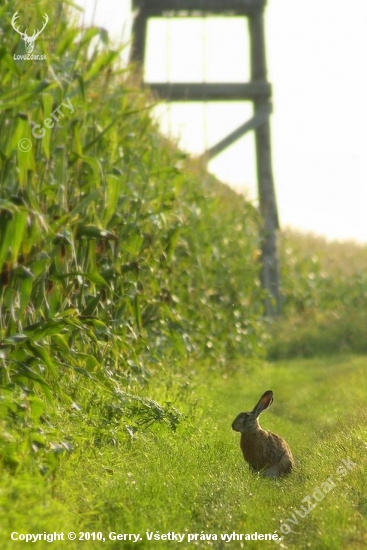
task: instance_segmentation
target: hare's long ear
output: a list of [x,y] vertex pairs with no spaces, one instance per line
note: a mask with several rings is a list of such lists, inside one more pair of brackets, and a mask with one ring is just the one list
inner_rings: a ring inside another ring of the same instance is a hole
[[252,412],[255,416],[256,417],[260,415],[260,413],[267,409],[271,404],[273,400],[273,393],[271,390],[267,390],[262,396],[257,404],[254,408]]

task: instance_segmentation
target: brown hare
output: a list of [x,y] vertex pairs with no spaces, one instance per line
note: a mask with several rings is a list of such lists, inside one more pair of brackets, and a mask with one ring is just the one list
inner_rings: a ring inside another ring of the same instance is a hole
[[251,412],[241,412],[235,419],[232,424],[232,429],[241,433],[240,446],[245,460],[253,471],[260,473],[264,476],[269,477],[277,477],[291,472],[294,465],[292,454],[288,445],[284,439],[269,431],[263,430],[260,426],[258,420],[258,416],[271,405],[273,398],[273,392],[268,389],[262,396],[257,404]]

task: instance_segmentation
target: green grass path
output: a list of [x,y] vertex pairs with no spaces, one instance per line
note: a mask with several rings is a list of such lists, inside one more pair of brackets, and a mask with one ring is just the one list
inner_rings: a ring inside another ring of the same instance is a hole
[[[161,426],[139,434],[129,441],[117,433],[116,440],[98,439],[95,428],[76,415],[67,427],[79,443],[74,453],[63,461],[53,480],[43,478],[28,465],[15,476],[4,471],[0,487],[1,524],[0,537],[1,549],[34,548],[157,548],[277,548],[277,543],[260,540],[223,542],[220,534],[273,533],[281,528],[285,534],[280,548],[345,549],[367,548],[367,511],[366,358],[349,356],[237,367],[225,375],[199,366],[196,371],[171,382],[171,395],[176,392],[176,405],[187,411],[187,417],[174,434]],[[282,435],[290,444],[297,464],[296,471],[286,480],[266,480],[250,474],[239,450],[239,434],[232,432],[230,424],[239,411],[251,409],[262,392],[268,389],[274,390],[274,404],[261,418],[262,427]],[[8,540],[11,531],[22,533],[74,532],[101,532],[106,542],[94,541],[18,543]],[[108,539],[111,532],[140,535],[138,542]],[[182,540],[148,540],[146,532],[172,537],[181,534]],[[166,383],[159,387],[149,387],[148,393],[160,400],[164,395]],[[186,376],[190,378],[189,392],[184,392]],[[203,535],[211,535],[211,540],[202,540]],[[312,511],[304,513],[312,505]]]

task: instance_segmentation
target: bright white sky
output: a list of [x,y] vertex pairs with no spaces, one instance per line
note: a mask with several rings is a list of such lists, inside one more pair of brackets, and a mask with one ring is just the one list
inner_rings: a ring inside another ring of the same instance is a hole
[[[367,243],[367,0],[354,0],[348,4],[343,0],[269,0],[266,12],[266,29],[269,78],[273,86],[274,113],[271,118],[274,174],[281,223],[335,239],[352,239]],[[234,20],[208,18],[188,21],[151,22],[145,79],[153,81],[246,81],[248,77],[248,41],[245,19]],[[159,112],[163,129],[180,138],[181,146],[191,152],[200,153],[205,146],[211,146],[251,116],[251,104],[244,103],[228,104],[195,104],[162,106]],[[253,136],[248,134],[210,163],[209,168],[224,181],[255,198],[256,182]],[[94,18],[96,24],[106,27],[116,39],[120,38],[124,27],[127,37],[131,23],[130,0],[97,0]],[[96,0],[77,0],[86,10],[88,23],[95,8]]]

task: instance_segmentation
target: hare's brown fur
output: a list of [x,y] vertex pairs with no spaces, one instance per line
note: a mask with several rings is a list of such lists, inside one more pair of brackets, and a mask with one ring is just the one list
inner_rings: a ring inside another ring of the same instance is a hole
[[269,407],[273,399],[273,392],[269,390],[263,394],[263,395],[253,411],[249,412],[240,413],[232,423],[232,428],[236,431],[241,432],[240,446],[245,460],[253,471],[258,472],[265,476],[274,477],[290,473],[294,465],[292,454],[288,445],[284,439],[269,431],[263,430],[260,426],[257,418],[262,411]]

